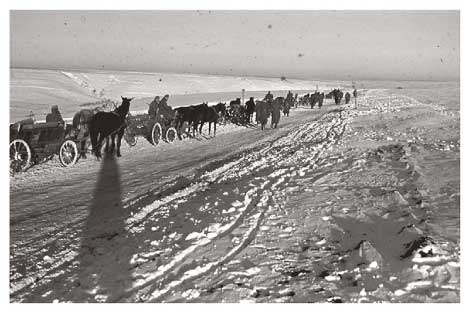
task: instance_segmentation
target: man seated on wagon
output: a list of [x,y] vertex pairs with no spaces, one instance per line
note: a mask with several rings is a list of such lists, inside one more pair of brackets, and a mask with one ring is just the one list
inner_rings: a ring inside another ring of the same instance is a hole
[[57,105],[53,105],[51,108],[51,113],[47,114],[46,118],[46,122],[64,122],[64,121],[59,110]]
[[156,115],[162,118],[166,123],[170,123],[174,118],[175,117],[175,113],[173,110],[167,103],[169,96],[170,95],[166,94],[157,106],[156,111]]
[[157,113],[157,108],[160,101],[160,97],[158,96],[156,96],[153,101],[149,104],[148,114],[149,114],[151,118],[156,117]]

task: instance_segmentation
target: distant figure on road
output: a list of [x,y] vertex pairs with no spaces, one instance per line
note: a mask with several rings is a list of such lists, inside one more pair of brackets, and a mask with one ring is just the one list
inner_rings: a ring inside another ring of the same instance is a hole
[[280,115],[281,108],[283,104],[283,97],[278,97],[272,102],[271,106],[272,112],[271,117],[272,115],[271,124],[271,128],[277,128],[278,124],[279,123],[281,114]]
[[346,92],[345,96],[345,100],[346,104],[349,104],[351,97],[350,93],[348,92]]
[[158,96],[156,96],[153,101],[149,104],[148,114],[152,117],[156,117],[157,113],[157,108],[160,101],[160,97]]
[[269,109],[269,105],[267,102],[263,101],[256,101],[256,108],[255,106],[256,114],[256,123],[260,123],[261,125],[261,130],[264,130],[268,119],[270,110]]
[[64,121],[59,110],[57,105],[53,105],[51,108],[51,113],[47,114],[46,118],[46,122],[64,122]]
[[246,108],[246,112],[248,116],[249,119],[248,122],[252,122],[252,118],[255,111],[255,107],[256,105],[254,101],[254,97],[250,97],[249,102],[248,100],[245,104]]
[[355,109],[359,108],[357,106],[357,95],[358,97],[357,91],[355,88],[353,92],[353,96],[355,99]]

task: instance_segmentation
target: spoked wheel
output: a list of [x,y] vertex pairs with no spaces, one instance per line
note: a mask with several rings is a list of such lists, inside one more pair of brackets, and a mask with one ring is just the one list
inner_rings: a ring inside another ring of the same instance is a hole
[[169,143],[173,143],[175,140],[177,136],[177,132],[175,128],[173,127],[169,127],[166,132],[166,141]]
[[20,139],[14,139],[10,144],[10,171],[14,173],[26,170],[29,166],[31,161],[31,151],[29,146],[24,140]]
[[75,142],[71,140],[66,140],[61,146],[59,152],[59,159],[62,165],[65,167],[73,166],[76,162],[78,158],[79,155],[77,146]]
[[183,123],[180,129],[180,131],[181,139],[185,139],[190,137],[190,127],[188,122],[187,121]]
[[134,147],[137,144],[138,138],[137,136],[132,134],[127,131],[125,131],[124,135],[124,139],[130,147]]
[[158,144],[162,137],[162,129],[161,125],[157,122],[153,126],[151,134],[152,142],[155,146],[158,145]]

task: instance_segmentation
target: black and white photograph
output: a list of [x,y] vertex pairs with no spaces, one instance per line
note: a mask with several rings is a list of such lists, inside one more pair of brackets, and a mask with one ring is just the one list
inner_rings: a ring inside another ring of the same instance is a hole
[[461,303],[460,123],[460,70],[461,9],[356,9],[274,8],[248,9],[186,8],[120,9],[109,5],[106,9],[10,8],[8,14],[9,65],[4,107],[5,128],[9,123],[9,175],[5,175],[5,198],[9,186],[9,207],[4,206],[6,250],[2,257],[8,262],[9,286],[6,296],[9,303],[444,303]]

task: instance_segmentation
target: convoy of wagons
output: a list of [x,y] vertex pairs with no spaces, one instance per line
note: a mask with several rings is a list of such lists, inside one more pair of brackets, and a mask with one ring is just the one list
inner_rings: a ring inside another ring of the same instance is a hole
[[[40,163],[51,159],[57,154],[60,162],[65,167],[73,166],[81,156],[85,155],[89,150],[81,150],[88,147],[86,140],[90,139],[83,128],[77,128],[65,122],[55,121],[51,122],[35,123],[33,119],[29,118],[12,124],[10,124],[10,172],[14,173],[26,170],[31,165]],[[135,146],[139,137],[143,137],[155,146],[162,140],[168,143],[174,142],[178,134],[174,125],[174,122],[161,119],[159,116],[153,117],[148,114],[134,115],[129,114],[126,119],[127,126],[123,137],[130,147]]]

